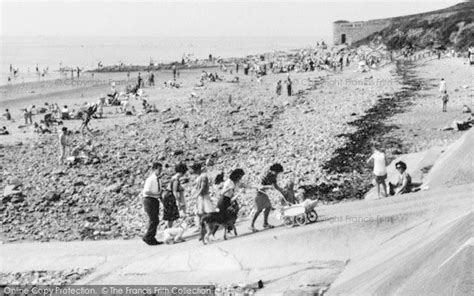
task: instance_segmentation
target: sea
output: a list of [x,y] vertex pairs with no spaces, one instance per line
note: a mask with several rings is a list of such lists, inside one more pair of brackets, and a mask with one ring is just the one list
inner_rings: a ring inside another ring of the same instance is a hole
[[[329,38],[317,36],[233,37],[60,37],[46,36],[24,37],[2,36],[0,50],[0,85],[21,83],[40,80],[61,78],[60,68],[68,67],[81,68],[85,70],[95,69],[100,61],[104,66],[120,64],[147,65],[152,61],[156,63],[167,63],[181,60],[185,55],[193,59],[204,59],[211,55],[218,58],[244,57],[250,55],[282,50],[287,51],[312,46],[323,40],[328,43]],[[10,70],[10,64],[13,69],[19,69],[15,78]],[[42,74],[46,68],[47,72],[44,76],[36,74],[36,66]]]

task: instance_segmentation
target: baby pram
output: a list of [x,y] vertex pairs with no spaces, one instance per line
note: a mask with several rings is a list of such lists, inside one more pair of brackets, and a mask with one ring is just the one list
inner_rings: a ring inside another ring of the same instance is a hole
[[278,213],[277,211],[277,218],[283,220],[284,224],[288,227],[293,227],[295,224],[299,225],[303,225],[316,222],[318,219],[318,215],[314,208],[315,208],[319,200],[313,200],[307,199],[301,203],[295,204],[291,204],[284,199],[288,205],[282,207]]

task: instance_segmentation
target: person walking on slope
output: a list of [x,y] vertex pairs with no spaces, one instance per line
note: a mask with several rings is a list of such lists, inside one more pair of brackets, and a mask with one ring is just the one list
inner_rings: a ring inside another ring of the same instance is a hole
[[263,210],[264,214],[263,228],[273,228],[273,226],[268,223],[268,218],[271,208],[272,208],[270,200],[267,193],[267,190],[273,188],[280,192],[281,194],[285,195],[284,190],[278,186],[277,182],[277,178],[279,173],[283,172],[283,168],[281,164],[277,163],[272,165],[262,178],[260,185],[257,190],[257,193],[255,199],[255,206],[256,210],[251,223],[250,229],[253,232],[258,232],[254,225],[258,217]]
[[[377,193],[379,198],[383,197],[387,197],[387,192],[386,185],[385,181],[387,177],[386,164],[386,158],[384,153],[378,150],[378,148],[374,145],[372,149],[373,154],[368,158],[367,163],[373,160],[374,164],[373,172],[374,172],[377,189]],[[382,187],[382,196],[380,191]]]
[[195,187],[193,193],[194,198],[195,196],[196,202],[196,211],[197,219],[196,224],[200,226],[201,224],[201,219],[204,214],[214,212],[215,208],[212,203],[210,197],[210,182],[208,176],[202,167],[201,163],[194,163],[191,167],[192,173],[198,176],[195,182]]
[[144,209],[149,219],[147,230],[145,234],[142,239],[146,244],[151,245],[158,245],[163,243],[158,241],[157,241],[155,237],[159,223],[159,217],[161,194],[162,190],[160,176],[162,168],[162,164],[157,162],[152,164],[152,174],[146,179],[143,191],[143,199]]
[[181,184],[181,177],[186,173],[188,169],[185,164],[180,162],[175,167],[175,174],[171,179],[165,194],[163,196],[163,220],[167,221],[168,228],[173,227],[173,222],[179,219],[180,215],[185,216],[186,214],[186,205],[184,197],[184,189]]
[[[221,215],[227,215],[227,210],[231,204],[236,198],[236,192],[240,188],[246,188],[247,186],[241,182],[243,177],[245,174],[244,170],[237,168],[231,172],[228,179],[224,183],[221,190],[217,206]],[[219,180],[216,184],[221,182]]]

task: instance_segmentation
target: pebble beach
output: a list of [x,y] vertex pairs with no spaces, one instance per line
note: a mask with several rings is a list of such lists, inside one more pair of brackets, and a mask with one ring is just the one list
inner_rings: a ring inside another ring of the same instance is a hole
[[[430,59],[402,64],[390,64],[382,68],[361,73],[354,64],[340,71],[291,72],[294,94],[288,97],[284,88],[281,97],[275,94],[277,80],[284,80],[287,74],[268,74],[259,79],[251,75],[222,73],[214,68],[224,80],[207,84],[201,88],[196,87],[201,73],[200,69],[182,70],[177,80],[182,88],[164,88],[163,83],[172,79],[171,70],[155,72],[156,87],[145,87],[142,97],[158,108],[158,113],[141,113],[141,99],[130,101],[138,113],[128,117],[113,107],[104,107],[104,118],[92,120],[90,126],[94,131],[93,135],[82,136],[78,131],[81,120],[68,120],[63,123],[72,133],[68,138],[69,151],[79,149],[97,157],[99,162],[70,166],[58,164],[59,150],[58,136],[55,130],[50,134],[36,134],[32,126],[24,126],[21,109],[29,105],[43,106],[45,102],[78,107],[85,102],[93,102],[110,91],[110,81],[116,81],[119,89],[125,86],[119,82],[136,79],[135,71],[128,79],[124,73],[85,73],[76,81],[47,81],[0,86],[2,109],[9,108],[15,121],[1,121],[11,134],[1,137],[2,189],[10,178],[20,179],[22,196],[2,200],[3,242],[22,241],[58,241],[137,238],[141,235],[147,220],[139,196],[153,160],[165,163],[164,180],[171,176],[175,164],[181,161],[189,165],[195,162],[209,163],[207,170],[211,177],[223,171],[226,175],[238,166],[246,171],[245,183],[254,184],[271,163],[280,162],[285,169],[280,184],[294,180],[297,186],[306,186],[308,197],[334,203],[362,198],[371,185],[369,166],[361,167],[373,139],[385,143],[387,157],[393,158],[397,155],[441,145],[459,137],[459,132],[439,130],[460,116],[463,104],[472,104],[472,71],[462,58],[445,58],[440,60]],[[446,113],[442,113],[437,91],[437,82],[442,75],[453,94]],[[240,193],[241,217],[247,217],[252,210],[254,191],[248,190]],[[184,180],[188,209],[194,209],[195,201],[190,198],[194,175],[187,175]],[[271,196],[273,205],[278,204],[280,198],[276,193]],[[364,127],[371,124],[371,133],[363,135]],[[216,188],[211,199],[215,203],[218,197]],[[236,76],[240,78],[238,83],[229,82]],[[403,94],[404,100],[398,100],[397,94]],[[39,121],[41,115],[35,115],[33,121]],[[390,101],[397,105],[382,105]],[[362,136],[350,137],[362,131]],[[345,163],[341,166],[341,154]]]

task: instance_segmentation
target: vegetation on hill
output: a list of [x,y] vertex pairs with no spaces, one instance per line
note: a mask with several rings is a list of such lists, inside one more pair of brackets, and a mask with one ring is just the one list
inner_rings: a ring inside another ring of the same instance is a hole
[[465,50],[469,47],[474,45],[474,2],[471,1],[458,4],[452,7],[445,9],[422,14],[396,18],[392,19],[391,25],[381,31],[371,35],[358,43],[362,44],[375,38],[381,38],[389,50],[398,50],[407,47],[422,48],[453,47],[458,50]]

